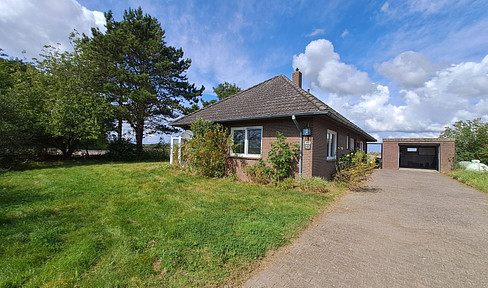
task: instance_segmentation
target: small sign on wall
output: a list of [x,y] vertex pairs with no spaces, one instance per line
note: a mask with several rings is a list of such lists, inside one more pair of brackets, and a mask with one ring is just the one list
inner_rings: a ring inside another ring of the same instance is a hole
[[304,141],[304,146],[305,150],[310,150],[311,148],[311,141]]

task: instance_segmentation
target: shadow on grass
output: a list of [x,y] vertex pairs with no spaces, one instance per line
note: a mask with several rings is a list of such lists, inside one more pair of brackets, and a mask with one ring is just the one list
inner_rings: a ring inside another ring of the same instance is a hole
[[58,159],[52,159],[44,161],[26,163],[19,166],[7,169],[0,169],[0,175],[8,172],[15,171],[25,171],[46,169],[57,168],[69,168],[81,166],[86,166],[106,164],[113,164],[136,163],[161,163],[169,161],[148,160],[148,159],[129,161],[113,161],[109,159],[103,158],[73,158],[68,160]]
[[50,200],[53,198],[43,193],[41,189],[32,188],[28,189],[17,189],[17,187],[12,185],[0,185],[0,208],[11,206],[22,205],[30,203],[42,201],[46,200]]

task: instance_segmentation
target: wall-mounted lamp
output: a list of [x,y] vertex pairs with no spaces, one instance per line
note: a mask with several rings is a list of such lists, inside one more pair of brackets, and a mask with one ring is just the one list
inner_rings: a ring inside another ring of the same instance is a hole
[[302,132],[303,136],[311,136],[311,129],[309,128],[304,128]]

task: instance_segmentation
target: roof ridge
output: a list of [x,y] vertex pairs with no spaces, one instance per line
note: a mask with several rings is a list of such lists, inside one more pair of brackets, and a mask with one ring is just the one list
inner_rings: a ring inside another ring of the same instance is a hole
[[267,81],[264,81],[246,89],[238,92],[237,93],[218,101],[214,103],[212,103],[188,114],[174,120],[173,121],[173,122],[178,121],[196,113],[202,111],[206,110],[215,105],[219,103],[221,103],[227,100],[245,92],[256,87],[266,83],[272,80],[281,76],[284,76],[285,78],[287,77],[281,74],[266,80]]

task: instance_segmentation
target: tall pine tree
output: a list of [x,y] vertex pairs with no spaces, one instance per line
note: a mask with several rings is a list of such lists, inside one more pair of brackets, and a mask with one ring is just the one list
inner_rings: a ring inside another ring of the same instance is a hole
[[194,84],[190,84],[185,73],[191,65],[191,59],[183,59],[183,50],[168,46],[165,40],[165,33],[157,19],[143,13],[142,8],[125,10],[122,22],[115,21],[111,11],[105,14],[107,22],[105,34],[96,28],[92,30],[93,37],[84,39],[86,51],[92,54],[93,58],[100,68],[100,78],[104,82],[99,85],[109,97],[115,106],[115,111],[118,124],[119,139],[122,133],[122,120],[127,121],[135,132],[138,153],[142,151],[144,133],[159,131],[165,132],[172,131],[166,119],[176,117],[178,113],[183,112],[185,103],[196,103],[204,88],[197,89]]

